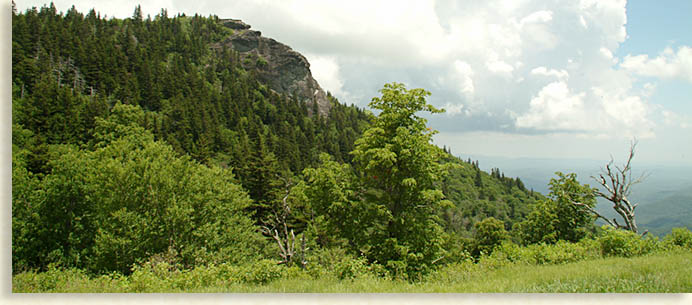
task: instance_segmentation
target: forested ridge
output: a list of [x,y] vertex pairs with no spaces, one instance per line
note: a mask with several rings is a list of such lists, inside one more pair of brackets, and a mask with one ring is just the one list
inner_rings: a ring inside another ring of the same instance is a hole
[[574,175],[557,173],[548,196],[527,189],[519,178],[505,177],[500,169],[483,172],[476,161],[456,157],[447,149],[432,145],[432,131],[418,112],[443,112],[425,102],[429,92],[395,83],[386,84],[369,106],[379,114],[342,104],[329,93],[329,114],[318,115],[317,104],[300,101],[293,95],[279,94],[258,79],[255,70],[242,68],[239,54],[219,42],[234,32],[215,16],[169,16],[164,8],[157,16],[144,18],[138,6],[130,19],[104,18],[93,9],[84,15],[73,8],[63,14],[53,4],[12,14],[12,274],[74,267],[91,275],[116,274],[129,275],[161,263],[177,271],[225,265],[251,269],[297,268],[317,273],[339,267],[339,275],[362,272],[414,280],[442,266],[482,258],[502,245],[575,242],[599,232],[587,211],[570,203],[574,200],[591,207],[596,202],[588,186],[579,184]]

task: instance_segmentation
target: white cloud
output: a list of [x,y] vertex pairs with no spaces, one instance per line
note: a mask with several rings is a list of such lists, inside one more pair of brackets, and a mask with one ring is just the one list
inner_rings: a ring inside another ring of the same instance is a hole
[[580,15],[579,18],[580,24],[581,24],[583,28],[587,29],[588,27],[588,25],[584,17],[585,16]]
[[530,73],[533,75],[547,76],[551,77],[555,77],[560,80],[568,78],[569,74],[566,70],[562,69],[558,71],[559,70],[552,69],[548,69],[542,66],[532,69]]
[[692,82],[692,48],[687,46],[679,47],[676,53],[672,48],[668,47],[658,56],[652,59],[645,55],[626,55],[620,67],[630,72],[638,75],[662,78],[667,79],[681,79]]
[[640,96],[630,95],[624,90],[613,90],[607,91],[602,88],[596,87],[591,89],[596,97],[600,97],[600,103],[607,116],[604,120],[609,126],[612,133],[629,137],[635,136],[641,138],[649,138],[654,136],[653,129],[655,125],[649,118],[652,112],[651,108]]
[[339,73],[339,66],[335,58],[330,56],[324,56],[309,54],[303,54],[308,60],[310,64],[310,69],[313,76],[324,90],[331,92],[333,95],[340,96],[344,94],[342,90],[343,82]]
[[685,115],[678,114],[667,110],[663,110],[662,113],[664,117],[664,123],[669,126],[678,127],[685,129],[689,128],[692,124],[692,117]]
[[613,0],[609,1],[595,0],[580,0],[578,7],[580,15],[584,17],[584,23],[589,25],[589,29],[599,36],[600,40],[606,43],[605,47],[611,50],[616,49],[620,43],[624,42],[627,36],[626,25],[627,21],[626,8],[626,0]]
[[644,84],[642,88],[641,95],[646,98],[648,98],[652,96],[657,86],[653,83],[648,82]]
[[604,138],[613,137],[630,137],[649,138],[654,136],[653,129],[655,125],[649,118],[653,111],[649,105],[638,96],[629,95],[627,90],[608,90],[598,87],[593,87],[589,93],[585,92],[573,93],[564,81],[557,81],[546,85],[536,96],[531,99],[529,111],[516,118],[516,126],[520,128],[527,128],[546,131],[577,131],[584,137]]
[[537,11],[521,19],[520,23],[519,21],[519,26],[522,27],[527,24],[544,23],[546,23],[552,20],[553,12],[548,10],[540,10],[542,11]]
[[470,65],[466,62],[459,60],[454,61],[455,79],[458,81],[457,86],[462,94],[468,98],[472,97],[475,91],[474,83],[472,78],[474,74],[474,72]]
[[448,102],[441,108],[445,109],[445,114],[449,116],[454,116],[462,113],[462,111],[465,108],[463,104],[453,104]]
[[613,52],[607,48],[603,47],[602,46],[599,50],[599,51],[604,58],[611,61],[614,65],[615,64],[618,62],[618,58],[614,57]]
[[553,18],[553,12],[542,10],[533,13],[521,19],[521,20],[516,26],[521,35],[524,47],[525,48],[540,50],[540,51],[553,49],[558,44],[558,37],[553,32],[552,28],[549,24]]
[[529,112],[516,118],[516,126],[522,128],[531,128],[539,130],[587,130],[593,127],[591,120],[584,107],[584,101],[585,93],[581,93],[575,94],[570,91],[565,82],[560,81],[547,84],[535,97],[531,99]]
[[488,70],[489,71],[496,74],[508,77],[512,77],[512,72],[515,68],[503,61],[499,60],[496,60],[492,61],[486,62],[486,66]]

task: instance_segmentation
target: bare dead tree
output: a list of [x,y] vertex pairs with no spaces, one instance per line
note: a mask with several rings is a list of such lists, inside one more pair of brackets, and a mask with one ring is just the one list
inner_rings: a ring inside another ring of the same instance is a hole
[[[636,184],[642,182],[646,177],[645,173],[635,179],[632,178],[631,168],[631,162],[634,157],[637,143],[635,139],[631,144],[628,158],[626,162],[623,166],[615,165],[611,155],[611,159],[601,171],[597,177],[591,176],[605,191],[595,189],[595,194],[611,202],[614,210],[621,216],[624,223],[622,224],[618,222],[617,218],[608,219],[591,208],[580,203],[572,202],[576,205],[587,207],[593,214],[602,219],[614,228],[628,230],[638,234],[638,229],[635,217],[635,210],[638,204],[630,201],[628,197],[631,191],[631,187]],[[644,235],[649,232],[646,231],[640,235]]]
[[296,249],[296,237],[293,229],[288,230],[289,215],[290,217],[291,211],[290,206],[287,201],[289,196],[291,183],[288,180],[285,187],[286,193],[282,200],[282,205],[279,210],[274,212],[274,222],[273,229],[266,225],[261,226],[261,230],[264,234],[272,237],[277,243],[279,247],[279,256],[283,259],[277,263],[280,264],[292,264],[296,259],[300,265],[304,269],[308,262],[305,259],[306,243],[305,236],[303,233],[300,239],[300,249]]

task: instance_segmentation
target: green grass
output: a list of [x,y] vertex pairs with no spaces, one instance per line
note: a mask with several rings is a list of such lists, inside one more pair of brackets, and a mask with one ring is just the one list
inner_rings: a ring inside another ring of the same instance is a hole
[[305,272],[291,272],[288,276],[270,281],[265,284],[256,284],[233,281],[222,277],[212,278],[194,272],[178,274],[180,279],[170,275],[158,277],[153,275],[124,277],[116,276],[104,276],[91,278],[79,270],[54,270],[42,273],[27,272],[13,276],[13,292],[168,292],[283,293],[434,293],[457,292],[467,293],[546,292],[607,292],[630,293],[652,292],[671,293],[692,292],[692,252],[686,250],[670,251],[632,258],[615,257],[594,259],[558,265],[511,264],[500,267],[468,263],[444,267],[421,281],[413,283],[367,275],[353,279],[340,280],[332,276],[312,276]]

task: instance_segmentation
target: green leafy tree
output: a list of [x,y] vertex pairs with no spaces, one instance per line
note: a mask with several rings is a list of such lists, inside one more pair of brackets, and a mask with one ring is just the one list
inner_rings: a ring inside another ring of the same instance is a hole
[[[589,229],[593,224],[595,217],[590,211],[596,204],[595,196],[592,188],[587,184],[582,185],[578,182],[574,173],[566,174],[556,172],[557,177],[550,180],[550,191],[549,198],[536,203],[525,221],[519,224],[519,229],[524,243],[554,243],[560,240],[575,242],[585,237]],[[574,202],[579,202],[584,205],[575,205]]]
[[330,155],[323,153],[320,157],[321,163],[319,167],[305,169],[303,173],[305,181],[302,186],[305,199],[308,203],[308,221],[309,229],[315,237],[318,244],[323,247],[328,247],[343,244],[343,240],[357,240],[360,233],[357,215],[354,215],[359,205],[354,199],[354,193],[353,188],[356,178],[351,167],[347,164],[341,164],[333,160]]
[[475,224],[475,235],[474,233],[475,244],[474,255],[478,255],[481,253],[489,254],[504,241],[509,239],[509,235],[504,226],[504,222],[493,217],[489,217]]
[[257,229],[248,215],[244,211],[252,204],[247,195],[237,183],[230,170],[217,167],[207,167],[191,160],[187,157],[177,157],[171,147],[159,142],[146,142],[141,147],[129,141],[117,140],[108,146],[87,155],[95,172],[91,172],[90,182],[95,188],[90,195],[91,198],[99,198],[100,203],[94,217],[100,228],[94,238],[94,258],[92,267],[97,270],[117,270],[126,273],[131,264],[154,254],[165,253],[173,249],[185,267],[208,263],[239,262],[255,256],[261,244]]
[[442,150],[430,143],[435,132],[426,126],[426,120],[416,114],[422,111],[437,113],[443,112],[428,104],[425,99],[430,93],[422,89],[407,90],[401,83],[386,84],[380,91],[383,96],[373,98],[369,106],[380,111],[373,124],[356,143],[355,149],[352,153],[364,192],[361,200],[367,205],[359,219],[363,234],[361,250],[370,260],[384,264],[389,270],[402,275],[413,275],[426,270],[436,261],[443,256],[443,231],[438,223],[437,210],[447,203],[441,191],[436,184],[444,171],[438,162],[442,155]]
[[[29,152],[16,145],[19,140],[13,139],[12,170],[12,269],[13,273],[17,273],[35,267],[39,264],[41,250],[43,246],[35,237],[40,229],[40,217],[38,208],[45,199],[45,194],[41,192],[39,179],[27,169],[26,162],[26,156]],[[13,125],[13,138],[18,138],[17,132],[22,128],[18,125]],[[29,133],[27,130],[21,130]]]
[[142,108],[121,104],[115,106],[110,116],[96,121],[96,135],[92,150],[81,150],[73,146],[52,146],[51,172],[39,182],[22,167],[21,159],[17,159],[13,174],[18,184],[13,215],[17,221],[13,230],[19,241],[27,242],[13,250],[18,256],[14,263],[16,267],[44,268],[52,263],[70,267],[87,268],[94,272],[116,271],[129,274],[132,264],[162,253],[175,253],[176,259],[186,267],[209,263],[238,262],[256,257],[263,244],[257,228],[246,211],[252,202],[233,176],[231,170],[218,167],[208,167],[191,160],[189,156],[179,157],[168,144],[153,140],[153,135],[136,123],[143,117]]

